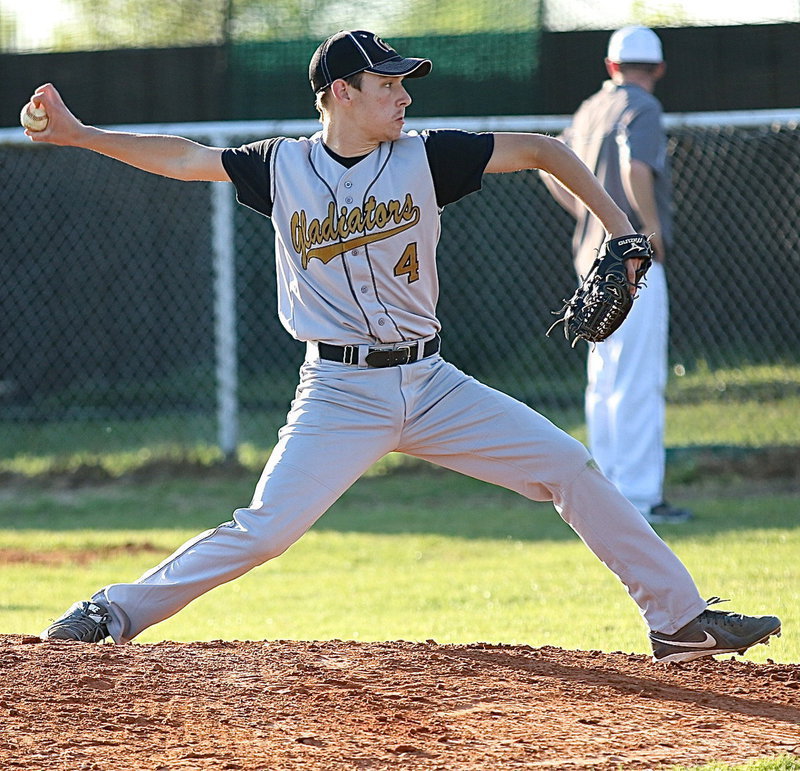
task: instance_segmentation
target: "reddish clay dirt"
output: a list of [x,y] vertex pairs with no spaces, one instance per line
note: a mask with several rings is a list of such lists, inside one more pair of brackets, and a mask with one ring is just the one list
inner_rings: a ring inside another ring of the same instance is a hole
[[481,644],[314,642],[280,641],[93,645],[0,635],[0,767],[4,769],[91,771],[230,769],[326,771],[345,769],[516,769],[520,768],[657,769],[721,760],[732,763],[781,754],[800,755],[800,665],[755,664],[742,659],[707,660],[681,665],[654,665],[644,656]]

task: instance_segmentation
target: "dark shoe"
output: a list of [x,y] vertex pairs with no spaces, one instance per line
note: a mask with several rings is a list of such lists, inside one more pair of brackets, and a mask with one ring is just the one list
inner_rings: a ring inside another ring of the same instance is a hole
[[109,636],[107,625],[111,618],[107,608],[97,603],[84,601],[75,604],[60,618],[54,622],[40,634],[41,640],[54,639],[70,640],[85,642],[100,642]]
[[654,524],[682,523],[692,519],[692,514],[690,510],[675,507],[666,502],[663,502],[651,508],[649,512],[645,514],[645,518],[649,523]]
[[[728,612],[707,610],[672,635],[655,632],[649,633],[653,651],[653,660],[657,662],[683,662],[702,657],[735,653],[743,654],[749,647],[761,643],[767,644],[771,635],[781,636],[781,621],[776,616],[749,616]],[[713,597],[708,600],[709,605],[725,601],[717,597]]]

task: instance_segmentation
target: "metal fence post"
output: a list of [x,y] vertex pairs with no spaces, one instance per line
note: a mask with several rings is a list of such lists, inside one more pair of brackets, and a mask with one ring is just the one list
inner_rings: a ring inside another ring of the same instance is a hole
[[[236,458],[239,431],[237,331],[236,312],[235,240],[234,225],[234,201],[231,186],[223,181],[211,184],[212,228],[212,247],[214,271],[215,378],[216,382],[217,428],[218,443],[227,460]],[[217,146],[225,146],[225,140],[221,137],[213,137],[212,142]]]

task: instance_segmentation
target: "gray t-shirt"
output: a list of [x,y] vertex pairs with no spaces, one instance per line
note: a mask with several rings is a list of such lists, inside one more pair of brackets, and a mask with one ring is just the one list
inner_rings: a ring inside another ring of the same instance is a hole
[[[662,122],[662,106],[655,96],[637,85],[617,85],[607,80],[599,91],[582,103],[562,137],[595,174],[614,200],[629,217],[633,226],[638,230],[642,226],[624,192],[619,165],[628,158],[640,161],[651,167],[654,173],[654,190],[661,227],[661,236],[668,250],[672,240],[671,181],[666,149],[666,137]],[[585,275],[604,239],[605,233],[599,222],[590,214],[582,212],[576,224],[573,241],[576,269],[580,275]]]

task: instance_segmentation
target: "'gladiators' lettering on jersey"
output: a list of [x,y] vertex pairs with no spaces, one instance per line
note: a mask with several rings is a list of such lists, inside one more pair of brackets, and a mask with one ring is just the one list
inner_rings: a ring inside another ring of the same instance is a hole
[[[363,208],[358,206],[349,209],[344,205],[337,214],[335,202],[329,203],[327,216],[321,220],[315,218],[308,222],[305,210],[296,211],[292,214],[290,226],[293,247],[301,257],[302,268],[306,269],[309,261],[315,257],[326,264],[337,256],[351,249],[388,238],[416,225],[420,218],[420,210],[409,192],[403,202],[394,199],[378,203],[373,195],[365,201]],[[384,230],[392,222],[396,226]]]

